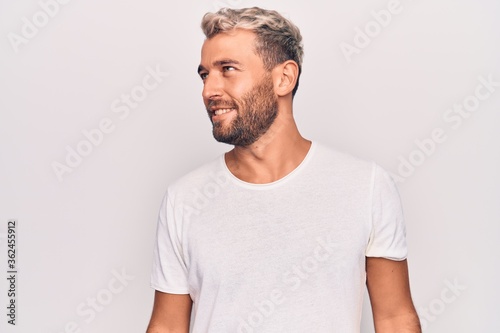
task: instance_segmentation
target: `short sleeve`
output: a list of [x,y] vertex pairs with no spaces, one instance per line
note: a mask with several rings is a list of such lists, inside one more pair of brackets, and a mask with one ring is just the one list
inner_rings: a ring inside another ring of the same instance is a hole
[[371,190],[371,231],[365,255],[368,257],[381,257],[393,260],[400,261],[406,259],[407,255],[406,232],[400,196],[396,184],[389,174],[379,166],[375,162],[372,173]]
[[182,246],[178,231],[177,225],[175,222],[173,208],[167,192],[162,202],[158,218],[156,238],[153,254],[153,263],[151,277],[151,287],[159,291],[176,294],[188,294],[189,290],[187,276],[187,267],[183,257]]

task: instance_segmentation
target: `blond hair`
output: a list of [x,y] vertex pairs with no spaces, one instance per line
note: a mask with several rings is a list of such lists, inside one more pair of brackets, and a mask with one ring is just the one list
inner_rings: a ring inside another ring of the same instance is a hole
[[298,27],[274,10],[268,10],[257,7],[251,8],[237,9],[223,8],[215,13],[209,13],[205,14],[202,20],[201,27],[207,39],[209,39],[218,34],[227,32],[237,29],[245,29],[254,32],[257,36],[256,40],[255,51],[262,59],[266,70],[270,71],[276,66],[288,60],[292,60],[296,62],[299,68],[299,72],[296,84],[291,95],[294,96],[298,88],[299,80],[302,69],[302,63],[304,54],[301,35]]

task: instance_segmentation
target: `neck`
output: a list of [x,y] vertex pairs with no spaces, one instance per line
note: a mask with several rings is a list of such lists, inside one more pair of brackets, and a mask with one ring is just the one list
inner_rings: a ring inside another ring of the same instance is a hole
[[225,155],[226,164],[229,170],[238,178],[246,182],[260,184],[273,182],[282,178],[294,170],[303,160],[307,154],[311,145],[311,141],[307,140],[301,136],[291,113],[278,116],[273,124],[265,134],[254,143],[248,146],[237,146]]

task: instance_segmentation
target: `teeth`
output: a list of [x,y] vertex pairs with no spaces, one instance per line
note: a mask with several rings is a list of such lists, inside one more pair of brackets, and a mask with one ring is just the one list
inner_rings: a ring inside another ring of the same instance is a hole
[[235,109],[219,109],[214,111],[215,115],[220,115],[231,111]]

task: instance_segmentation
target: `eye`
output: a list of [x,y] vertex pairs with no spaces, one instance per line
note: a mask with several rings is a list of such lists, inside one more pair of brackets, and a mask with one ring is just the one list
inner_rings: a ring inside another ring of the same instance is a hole
[[203,82],[205,80],[208,75],[208,73],[203,72],[199,74],[199,75]]
[[225,72],[232,71],[236,70],[236,68],[232,66],[223,66],[223,71]]

